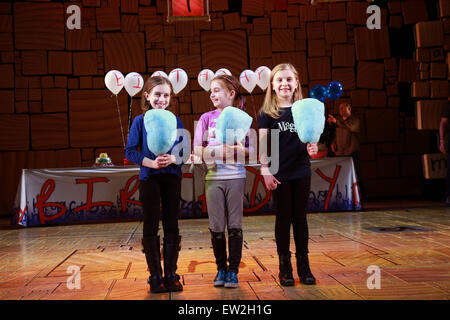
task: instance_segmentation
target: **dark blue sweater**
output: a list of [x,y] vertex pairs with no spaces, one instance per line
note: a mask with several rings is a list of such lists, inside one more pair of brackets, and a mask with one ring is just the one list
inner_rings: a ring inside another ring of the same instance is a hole
[[[143,122],[144,115],[138,115],[134,120],[130,129],[130,130],[125,151],[125,155],[128,160],[140,166],[139,180],[147,180],[149,176],[156,174],[177,174],[181,179],[181,164],[178,165],[174,163],[164,168],[158,169],[154,169],[142,166],[142,162],[145,157],[154,160],[158,157],[150,151],[147,144],[147,133]],[[178,156],[183,157],[183,150],[189,147],[186,137],[180,135],[175,142],[171,149],[166,153],[171,154],[173,149],[177,144],[182,143],[182,148]],[[180,119],[177,117],[177,128],[184,129],[184,127]],[[139,146],[140,151],[137,150]]]

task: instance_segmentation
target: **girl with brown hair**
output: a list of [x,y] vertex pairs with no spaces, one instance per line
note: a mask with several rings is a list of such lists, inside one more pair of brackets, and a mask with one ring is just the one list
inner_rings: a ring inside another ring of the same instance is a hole
[[[248,156],[248,144],[243,141],[231,146],[218,141],[216,134],[216,121],[223,110],[228,106],[243,107],[243,97],[240,91],[240,84],[234,76],[221,75],[212,79],[210,98],[216,109],[202,114],[196,127],[194,141],[194,153],[206,162],[208,169],[205,178],[205,187],[212,244],[218,272],[213,282],[216,287],[223,286],[230,288],[238,288],[238,272],[242,254],[243,238],[242,226],[243,204],[246,177],[245,164],[234,162],[230,163],[226,160],[238,154]],[[227,262],[227,250],[225,234],[226,221],[228,229],[228,265]],[[214,154],[213,159],[209,157]],[[228,220],[226,214],[228,212]]]
[[[143,87],[141,104],[142,114],[136,117],[131,126],[125,153],[127,159],[140,166],[139,183],[139,193],[144,215],[142,244],[150,274],[148,281],[151,292],[156,293],[171,291],[179,291],[183,289],[180,278],[176,273],[178,256],[180,249],[181,236],[179,235],[178,220],[179,206],[181,194],[181,164],[176,157],[182,157],[183,149],[180,149],[180,142],[184,148],[188,142],[182,135],[178,136],[174,144],[167,154],[155,155],[149,149],[147,143],[147,134],[144,124],[144,114],[150,109],[165,109],[169,107],[173,90],[170,82],[167,78],[156,76],[148,79]],[[164,269],[164,279],[162,275],[160,244],[160,238],[158,234],[160,217],[161,217],[164,234],[163,247]],[[181,120],[177,117],[177,129],[184,129]],[[180,150],[178,154],[173,154],[175,150]]]

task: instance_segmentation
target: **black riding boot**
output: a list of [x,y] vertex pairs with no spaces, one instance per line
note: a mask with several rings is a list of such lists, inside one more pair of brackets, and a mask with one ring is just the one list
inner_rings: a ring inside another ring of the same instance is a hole
[[242,229],[228,229],[228,239],[229,255],[228,259],[229,265],[229,270],[237,274],[239,270],[239,263],[240,265],[242,255],[243,239]]
[[216,260],[217,270],[222,270],[226,272],[227,272],[228,268],[227,267],[227,261],[226,242],[225,233],[223,232],[214,232],[210,230],[211,234],[211,241],[213,249],[213,252]]
[[181,236],[174,234],[167,234],[164,238],[163,248],[164,270],[164,281],[166,288],[170,291],[182,291],[183,287],[180,281],[180,277],[177,273],[176,275],[178,256],[181,249],[180,245],[181,241]]
[[160,244],[160,240],[159,236],[152,236],[150,237],[143,237],[142,240],[143,250],[142,250],[145,255],[150,275],[147,282],[150,286],[150,291],[153,293],[162,293],[168,291],[164,284],[162,277],[161,261]]
[[279,255],[279,276],[280,284],[283,286],[294,286],[295,283],[294,280],[292,273],[291,255],[289,251],[289,254]]
[[300,278],[300,282],[304,284],[311,285],[316,284],[316,280],[314,276],[312,275],[309,264],[308,256],[309,255],[306,254],[302,255],[296,255],[297,261],[297,268],[298,274]]

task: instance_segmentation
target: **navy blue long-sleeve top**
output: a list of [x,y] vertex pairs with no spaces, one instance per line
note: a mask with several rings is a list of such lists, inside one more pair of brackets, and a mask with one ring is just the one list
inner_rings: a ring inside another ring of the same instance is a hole
[[[149,176],[156,174],[177,174],[181,179],[181,167],[182,163],[178,164],[173,163],[164,168],[157,169],[153,169],[142,165],[142,162],[145,157],[154,160],[158,157],[150,151],[147,144],[147,133],[144,124],[144,115],[140,115],[135,117],[130,130],[125,151],[125,155],[128,160],[140,166],[139,180],[147,180]],[[185,149],[189,148],[188,142],[185,135],[179,135],[171,148],[167,153],[172,155],[172,151],[177,144],[182,144],[179,153],[179,157],[182,158]],[[176,116],[177,122],[177,129],[185,129],[180,119]]]

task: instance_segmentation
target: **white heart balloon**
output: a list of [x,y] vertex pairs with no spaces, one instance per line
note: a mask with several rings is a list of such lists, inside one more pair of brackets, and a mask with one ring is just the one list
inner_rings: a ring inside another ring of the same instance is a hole
[[240,82],[243,87],[250,93],[251,93],[254,88],[255,88],[256,84],[257,77],[255,73],[251,70],[244,70],[240,75]]
[[176,68],[169,73],[169,79],[172,84],[175,95],[176,94],[183,90],[187,84],[188,78],[187,74],[183,69],[177,68]]
[[208,91],[210,90],[211,82],[211,81],[215,75],[214,76],[214,72],[209,69],[203,69],[198,75],[198,82],[201,87],[205,90]]
[[268,87],[270,79],[270,75],[271,71],[268,67],[264,66],[259,66],[255,71],[256,77],[257,75],[256,84],[263,90],[264,90]]
[[229,70],[225,68],[220,68],[222,69],[218,69],[215,74],[215,76],[222,75],[232,75],[230,71]]
[[117,95],[121,90],[124,86],[124,77],[122,73],[120,71],[116,70],[110,70],[105,76],[105,84],[108,89],[114,94]]
[[132,97],[138,93],[142,89],[144,82],[142,77],[139,73],[134,72],[128,73],[125,78],[125,89],[130,96]]
[[150,76],[152,77],[157,76],[161,76],[167,78],[168,78],[168,75],[163,71],[156,71]]

